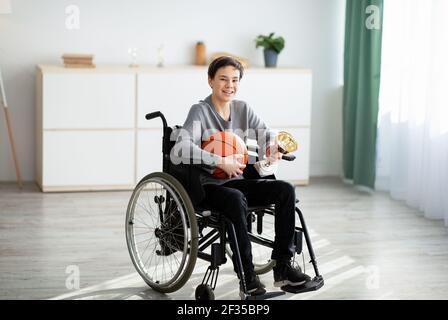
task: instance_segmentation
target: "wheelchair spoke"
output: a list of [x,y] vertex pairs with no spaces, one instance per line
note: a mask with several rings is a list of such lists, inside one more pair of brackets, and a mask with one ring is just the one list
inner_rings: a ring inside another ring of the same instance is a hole
[[173,253],[175,254],[170,255],[170,259],[173,260],[177,260],[175,261],[174,262],[169,264],[169,267],[172,275],[176,274],[173,271],[173,263],[176,263],[177,266],[180,266],[180,262],[178,258],[177,257],[177,253]]
[[150,233],[154,233],[153,232],[152,230],[148,231],[139,233],[134,233],[135,236],[138,236]]
[[[145,268],[146,268],[147,265],[152,265],[151,264],[152,260],[154,257],[157,257],[155,253],[157,248],[157,245],[154,245],[153,247],[152,254],[148,255],[148,256],[144,264]],[[149,264],[148,264],[148,260],[149,260]],[[143,259],[143,256],[142,257]]]
[[150,197],[150,191],[148,190],[149,188],[145,190],[144,191],[145,195],[146,193],[147,202],[151,211],[150,213],[148,209],[148,214],[154,225],[154,219],[153,215],[154,213],[152,209],[151,202],[152,204]]
[[167,203],[164,210],[164,217],[165,217],[169,216],[171,209],[173,205],[173,201],[167,197],[166,202]]
[[148,215],[138,214],[134,216],[135,220],[138,220],[143,225],[147,227],[148,228],[154,228],[155,224],[151,221],[149,219],[145,219],[147,216]]
[[181,264],[179,260],[176,255],[175,253],[173,256],[173,257],[176,261],[178,266],[179,265]]
[[151,193],[150,188],[146,188],[148,189],[144,190],[146,195],[148,206],[149,204],[150,211],[150,213],[148,209],[148,214],[151,219],[153,223],[154,224],[156,225],[154,218],[159,216],[154,212],[153,207],[151,204],[153,203],[153,200],[151,198]]
[[141,254],[142,259],[146,251],[149,247],[149,245],[153,242],[149,242],[148,240],[148,242]]
[[[143,211],[144,211],[150,215],[151,214],[149,210],[146,206],[144,202],[143,203],[139,201],[137,204],[139,207],[143,209]],[[143,190],[142,192],[144,192]],[[149,202],[148,203],[149,205]]]
[[[134,243],[137,244],[142,243],[150,240],[146,239],[143,239],[145,240],[141,240],[137,242]],[[154,239],[153,242],[157,243],[157,240],[159,239]]]
[[[153,225],[154,223],[154,218],[153,220],[152,216],[146,208],[146,207],[139,203],[136,204],[139,206],[139,207],[144,209],[148,214],[143,215],[144,217],[148,217],[149,216],[152,221]],[[139,221],[141,222],[145,225],[149,227],[149,226],[145,221],[141,220]],[[137,219],[136,215],[135,218]]]
[[134,217],[135,219],[136,220],[140,222],[144,225],[146,226],[142,228],[144,228],[147,227],[145,228],[151,229],[155,229],[153,228],[147,224],[143,221],[136,217]]
[[[168,242],[167,241],[163,241],[163,245],[164,245],[171,249],[172,251],[173,249],[176,253],[177,249],[177,248],[173,246]],[[174,257],[177,261],[179,265],[180,263],[180,262],[174,254]]]

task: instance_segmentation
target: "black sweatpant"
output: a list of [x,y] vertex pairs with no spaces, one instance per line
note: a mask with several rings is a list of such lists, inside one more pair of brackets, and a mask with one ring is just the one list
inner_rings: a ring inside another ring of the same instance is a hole
[[212,210],[216,210],[220,212],[230,219],[233,223],[235,228],[244,271],[245,275],[252,274],[254,269],[251,250],[251,243],[249,239],[247,227],[247,210],[248,206],[253,206],[275,204],[275,237],[274,246],[271,258],[277,260],[288,260],[293,256],[294,250],[293,242],[295,222],[295,190],[293,185],[287,182],[280,180],[257,179],[253,180],[247,179],[233,180],[220,185],[209,184],[204,185],[205,195],[205,202]]

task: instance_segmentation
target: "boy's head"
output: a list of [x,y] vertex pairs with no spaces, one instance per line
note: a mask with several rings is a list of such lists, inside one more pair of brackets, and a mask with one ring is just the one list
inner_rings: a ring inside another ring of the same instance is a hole
[[212,61],[209,66],[208,71],[208,77],[213,80],[215,76],[218,69],[223,68],[221,67],[231,66],[238,70],[239,72],[239,79],[240,81],[243,75],[244,69],[241,63],[236,59],[232,57],[228,56],[221,56]]

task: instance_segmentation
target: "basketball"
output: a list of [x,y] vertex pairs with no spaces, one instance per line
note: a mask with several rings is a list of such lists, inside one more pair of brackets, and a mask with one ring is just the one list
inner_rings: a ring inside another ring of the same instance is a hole
[[[237,135],[230,132],[224,131],[222,132],[218,132],[209,136],[202,144],[202,149],[206,151],[219,156],[224,157],[235,154],[240,154],[244,155],[242,163],[246,164],[248,160],[248,153],[247,148],[243,140]],[[217,167],[213,173],[213,177],[220,179],[227,179],[228,177],[226,173],[222,170]]]

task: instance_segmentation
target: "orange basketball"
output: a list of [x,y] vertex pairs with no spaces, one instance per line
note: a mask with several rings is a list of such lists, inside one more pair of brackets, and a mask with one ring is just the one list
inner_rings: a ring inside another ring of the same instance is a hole
[[[202,144],[202,149],[209,152],[219,156],[224,157],[235,154],[240,154],[245,155],[242,162],[246,164],[248,160],[248,153],[247,148],[243,140],[237,135],[230,132],[224,131],[222,132],[218,132],[208,137]],[[213,173],[214,178],[224,179],[228,178],[227,174],[222,170],[217,167]]]

